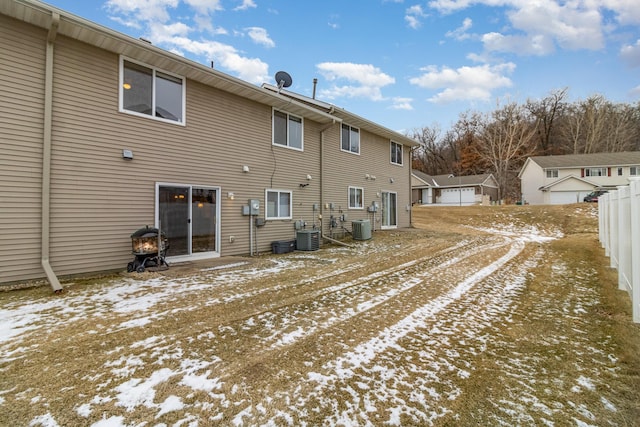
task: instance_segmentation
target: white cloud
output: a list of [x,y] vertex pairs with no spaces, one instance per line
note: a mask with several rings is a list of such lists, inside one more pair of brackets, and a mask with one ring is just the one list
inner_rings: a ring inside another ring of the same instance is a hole
[[410,83],[422,88],[442,90],[428,100],[435,103],[444,103],[461,100],[476,100],[487,101],[491,99],[493,90],[511,86],[513,82],[505,75],[512,73],[516,65],[512,63],[504,63],[493,66],[487,64],[473,67],[466,66],[455,69],[447,67],[438,68],[434,66],[425,67],[421,76],[410,79]]
[[504,35],[496,32],[484,34],[481,38],[486,51],[510,52],[522,55],[535,55],[542,56],[552,53],[555,49],[552,38],[542,35],[527,36],[517,35]]
[[445,36],[459,40],[464,40],[470,38],[471,36],[467,31],[472,28],[473,22],[470,18],[465,18],[461,26],[454,30],[447,32]]
[[325,62],[316,65],[319,71],[329,82],[340,82],[345,81],[348,83],[340,86],[335,84],[329,89],[321,91],[321,95],[328,99],[333,99],[341,97],[360,97],[378,101],[384,99],[381,92],[382,87],[395,83],[395,79],[372,65],[366,64]]
[[[219,0],[183,0],[184,4],[190,7],[194,14],[193,19],[197,28],[193,28],[181,21],[171,22],[170,10],[179,7],[180,0],[108,0],[106,4],[107,10],[113,19],[146,32],[146,36],[156,45],[183,56],[187,53],[201,58],[207,63],[213,61],[216,68],[220,68],[246,81],[259,84],[269,80],[268,65],[258,58],[249,58],[244,56],[232,46],[202,37],[197,41],[192,38],[191,33],[206,29],[206,34],[227,34],[223,28],[214,28],[211,22],[211,15],[222,8]],[[246,34],[257,43],[270,47],[275,45],[263,28],[249,27]],[[237,10],[256,7],[253,0],[244,0]]]
[[632,89],[629,93],[629,96],[633,98],[640,98],[640,86],[636,86],[636,87]]
[[[251,8],[256,8],[257,6],[253,0],[242,0],[242,4],[237,7],[233,9],[237,11],[240,10],[247,10]],[[202,0],[205,1],[207,0]]]
[[640,8],[637,0],[601,0],[600,2],[602,7],[607,9],[613,11],[619,24],[622,25],[627,25],[640,24]]
[[420,5],[416,5],[409,7],[406,11],[405,16],[405,20],[410,28],[416,29],[420,27],[421,23],[420,18],[423,18],[427,16]]
[[635,45],[626,45],[621,48],[620,52],[620,56],[629,66],[634,67],[640,67],[640,39],[637,40]]
[[[432,8],[446,14],[481,5],[498,8],[498,12],[503,11],[509,22],[508,27],[497,32],[485,34],[483,38],[487,50],[497,50],[523,54],[546,55],[558,48],[570,50],[599,50],[605,48],[605,35],[614,30],[615,26],[613,21],[605,19],[605,14],[613,13],[618,24],[623,25],[631,25],[640,23],[640,8],[637,0],[538,0],[534,1],[526,0],[432,0],[427,4]],[[446,35],[453,37],[466,33],[456,29]]]
[[105,6],[110,13],[121,14],[127,16],[131,20],[161,22],[166,22],[170,17],[167,8],[175,8],[179,5],[179,0],[107,0]]
[[392,105],[389,107],[394,110],[403,110],[410,111],[414,109],[412,105],[413,100],[412,98],[402,97],[396,97],[392,98]]
[[525,2],[517,10],[507,13],[514,28],[525,32],[531,40],[536,36],[547,36],[553,38],[560,47],[573,50],[582,49],[596,50],[604,47],[604,41],[602,29],[602,18],[598,8],[577,2],[567,2],[561,6],[553,0],[540,0],[536,2]]
[[247,31],[247,35],[256,43],[264,46],[268,48],[272,48],[275,47],[275,42],[270,38],[266,29],[259,27],[251,27],[244,29]]
[[183,0],[186,4],[192,7],[199,14],[203,15],[207,15],[212,13],[216,11],[223,10],[222,6],[220,4],[220,0]]

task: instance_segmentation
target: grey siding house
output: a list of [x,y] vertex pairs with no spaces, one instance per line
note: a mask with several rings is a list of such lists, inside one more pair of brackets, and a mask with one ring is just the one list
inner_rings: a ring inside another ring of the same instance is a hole
[[[415,141],[344,110],[297,94],[259,87],[34,0],[9,0],[0,2],[0,124],[0,284],[48,277],[54,289],[60,288],[57,277],[123,268],[131,258],[131,233],[145,225],[160,227],[170,236],[169,261],[192,260],[270,251],[271,242],[295,238],[296,227],[314,228],[329,237],[337,227],[349,228],[352,220],[369,219],[376,230],[410,226],[411,185],[410,151]],[[246,215],[250,199],[259,203],[256,215]]]

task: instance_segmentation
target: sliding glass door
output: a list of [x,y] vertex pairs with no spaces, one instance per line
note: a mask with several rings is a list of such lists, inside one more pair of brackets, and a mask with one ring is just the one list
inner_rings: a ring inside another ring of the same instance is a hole
[[211,254],[219,252],[218,243],[219,210],[218,205],[219,189],[186,185],[162,184],[157,184],[157,225],[166,235],[170,244],[166,255],[170,257],[183,256],[190,256],[196,254]]

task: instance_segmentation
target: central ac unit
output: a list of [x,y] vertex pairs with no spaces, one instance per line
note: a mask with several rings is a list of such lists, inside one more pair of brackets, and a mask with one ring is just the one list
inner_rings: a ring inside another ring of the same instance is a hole
[[320,234],[319,230],[301,230],[296,233],[296,246],[297,250],[302,251],[314,251],[319,249]]
[[368,240],[372,238],[371,229],[371,225],[369,220],[357,220],[352,222],[352,234],[354,240]]

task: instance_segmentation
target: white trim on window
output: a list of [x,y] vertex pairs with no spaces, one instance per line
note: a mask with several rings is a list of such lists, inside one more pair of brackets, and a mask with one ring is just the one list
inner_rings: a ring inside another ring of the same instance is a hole
[[362,187],[348,186],[348,203],[349,209],[364,209],[364,190]]
[[283,111],[272,108],[272,145],[278,146],[300,151],[304,151],[304,119],[301,117],[287,113]]
[[265,189],[265,218],[268,220],[275,220],[292,219],[292,190]]
[[[120,55],[119,64],[119,112],[173,124],[186,125],[186,81],[184,77],[173,74]],[[133,80],[137,80],[138,85],[145,83],[143,79],[146,72],[149,78],[146,83],[150,86],[143,90],[136,91],[136,86]],[[125,77],[125,61],[127,65],[126,70],[131,70],[132,74]],[[135,71],[139,72],[136,77]]]
[[360,135],[360,129],[343,123],[341,126],[340,137],[340,147],[341,151],[353,154],[360,155],[361,140]]
[[640,176],[640,166],[636,166],[638,165],[634,166],[631,166],[630,169],[630,176]]
[[393,141],[390,141],[390,160],[391,164],[402,166],[403,164],[403,148],[402,144],[397,143]]
[[557,169],[546,169],[546,178],[558,178],[559,170]]

